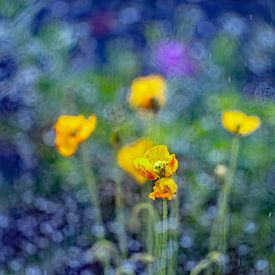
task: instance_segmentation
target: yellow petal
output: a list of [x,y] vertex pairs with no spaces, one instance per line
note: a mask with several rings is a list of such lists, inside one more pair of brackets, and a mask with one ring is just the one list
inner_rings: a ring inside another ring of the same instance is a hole
[[232,133],[237,134],[239,129],[243,122],[245,117],[245,115],[243,112],[237,111],[227,111],[222,114],[222,124],[225,129]]
[[78,148],[79,144],[85,140],[91,135],[95,128],[96,122],[96,116],[92,115],[87,119],[81,115],[73,116],[61,115],[58,119],[54,126],[55,134],[56,134],[55,139],[55,144],[57,149],[60,154],[66,157],[72,156]]
[[171,200],[175,195],[177,190],[177,185],[173,179],[171,178],[162,178],[155,182],[155,184],[153,188],[154,191],[153,192],[149,194],[149,198],[153,199],[154,200],[157,198],[163,199],[167,199]]
[[74,155],[78,148],[79,144],[76,138],[72,137],[67,137],[60,135],[58,135],[55,143],[57,151],[63,156],[65,157],[69,157],[73,155]]
[[133,82],[131,86],[130,92],[129,101],[130,106],[134,108],[149,109],[154,109],[154,100],[156,100],[159,107],[163,106],[165,102],[166,90],[166,83],[163,77],[159,75],[151,75],[144,77],[136,78]]
[[248,116],[244,121],[239,130],[239,134],[244,136],[253,133],[255,131],[260,127],[261,123],[260,119],[258,117],[254,116]]
[[170,160],[170,156],[168,151],[167,146],[163,145],[157,145],[155,146],[150,148],[146,151],[145,156],[149,161],[153,164],[159,161],[168,161]]
[[133,163],[134,163],[134,166],[139,173],[144,177],[150,180],[154,180],[160,177],[158,175],[154,168],[154,165],[145,158],[144,157],[140,157],[140,158],[135,159]]
[[242,135],[243,136],[248,135],[252,133],[260,126],[261,122],[259,118],[255,116],[249,116],[244,113],[240,111],[227,111],[222,114],[222,124],[225,129],[234,134]]
[[117,156],[117,161],[119,166],[124,170],[130,174],[137,182],[138,183],[142,184],[146,182],[147,178],[143,177],[135,168],[133,163],[135,159],[144,155],[145,151],[153,145],[152,141],[151,141],[147,139],[140,139],[132,143],[126,145],[119,150]]
[[64,135],[69,135],[74,132],[77,132],[80,127],[82,126],[85,121],[85,117],[81,115],[75,116],[71,116],[64,115],[60,116],[54,126],[56,133],[61,133]]
[[175,173],[178,168],[178,160],[176,158],[175,154],[173,154],[170,156],[170,160],[168,164],[165,168],[165,177],[169,177]]
[[78,138],[80,142],[82,142],[86,140],[94,131],[96,127],[96,121],[97,119],[95,115],[91,115],[88,119],[85,119],[85,120],[82,124],[77,135]]

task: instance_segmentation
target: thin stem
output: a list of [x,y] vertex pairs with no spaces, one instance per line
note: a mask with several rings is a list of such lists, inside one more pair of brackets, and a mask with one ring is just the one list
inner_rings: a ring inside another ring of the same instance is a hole
[[[147,246],[148,254],[152,255],[155,258],[160,258],[162,241],[161,240],[161,234],[157,233],[155,230],[155,225],[159,223],[161,221],[160,220],[159,216],[151,202],[143,202],[145,203],[140,203],[136,205],[132,212],[131,219],[133,223],[137,223],[136,226],[139,227],[141,226],[140,222],[143,222],[147,229],[148,229],[149,229],[149,225],[151,227],[150,231],[153,235],[153,238],[148,242],[147,243],[145,238],[144,240],[144,244],[145,242]],[[156,270],[160,270],[160,269],[159,265],[160,261],[158,261],[153,264],[148,265],[147,272],[149,274],[155,274]],[[143,212],[145,213],[144,214],[139,222],[139,216]],[[150,247],[152,248],[152,252],[149,252],[150,251]],[[147,233],[149,231],[148,230],[145,232]],[[145,236],[148,237],[149,234]]]
[[145,136],[146,136],[152,140],[154,144],[158,144],[160,141],[160,131],[159,122],[156,114],[149,113],[146,118],[145,121]]
[[98,197],[98,192],[96,183],[94,175],[92,170],[89,164],[89,157],[87,154],[87,152],[83,146],[80,151],[81,153],[82,164],[83,164],[85,178],[88,189],[88,190],[90,194],[91,201],[95,209],[96,220],[96,224],[102,232],[99,233],[101,234],[97,234],[101,237],[104,237],[104,229],[102,221],[101,211],[99,202]]
[[207,269],[211,266],[211,264],[218,262],[220,257],[221,257],[221,254],[215,251],[213,251],[209,255],[208,254],[206,258],[199,262],[191,272],[190,275],[197,275],[201,273],[203,271]]
[[178,246],[179,226],[179,208],[180,196],[179,192],[177,192],[177,196],[173,201],[172,199],[171,208],[171,212],[170,217],[174,217],[172,218],[175,219],[176,224],[176,228],[169,234],[168,235],[168,243],[170,243],[170,250],[169,248],[170,254],[168,260],[168,274],[174,274],[176,273],[177,259]]
[[167,211],[168,213],[167,206],[167,199],[163,199],[163,212],[162,229],[162,251],[161,268],[161,274],[166,275],[166,270],[167,252]]
[[220,192],[218,203],[218,214],[213,224],[211,232],[210,243],[210,251],[216,250],[221,253],[225,254],[227,251],[227,243],[228,221],[228,209],[229,199],[234,179],[236,168],[237,160],[239,149],[239,137],[235,136],[232,141],[230,161],[228,174],[224,184]]

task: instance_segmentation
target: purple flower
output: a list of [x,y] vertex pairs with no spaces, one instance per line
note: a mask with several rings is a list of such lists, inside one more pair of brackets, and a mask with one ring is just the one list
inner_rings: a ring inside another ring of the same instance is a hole
[[197,67],[195,62],[190,55],[187,47],[182,42],[174,41],[169,42],[164,42],[158,45],[155,50],[154,59],[156,65],[161,71],[163,73],[170,76],[189,76],[193,75],[196,71]]

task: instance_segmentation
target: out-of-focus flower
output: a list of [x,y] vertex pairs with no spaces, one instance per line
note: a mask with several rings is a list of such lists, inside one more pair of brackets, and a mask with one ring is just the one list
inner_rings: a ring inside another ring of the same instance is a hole
[[222,114],[222,124],[225,129],[230,132],[234,134],[242,136],[246,136],[254,132],[258,128],[259,128],[261,124],[261,120],[256,116],[249,116],[244,113],[240,111],[227,111]]
[[150,180],[155,180],[164,177],[169,177],[176,172],[178,166],[178,162],[174,153],[170,155],[166,146],[164,145],[158,145],[148,149],[144,155],[144,157],[140,157],[134,160],[134,165],[137,171],[144,177]]
[[126,145],[119,150],[117,156],[117,161],[119,166],[128,173],[135,179],[137,183],[142,184],[144,184],[147,180],[147,178],[143,177],[135,168],[133,162],[136,158],[143,156],[147,149],[153,146],[153,142],[151,140],[145,139],[140,139],[132,143]]
[[215,175],[219,177],[224,178],[227,173],[228,173],[228,169],[225,165],[219,164],[215,167],[214,171]]
[[153,188],[154,191],[153,192],[149,194],[149,199],[150,197],[153,201],[154,200],[157,198],[163,199],[167,199],[171,200],[175,195],[177,190],[177,185],[175,181],[171,178],[161,178],[155,182],[155,184]]
[[55,145],[58,151],[61,155],[65,157],[69,157],[73,155],[77,150],[79,145],[87,139],[88,139],[90,135],[94,132],[96,125],[96,116],[94,115],[89,116],[87,119],[82,115],[73,116],[62,115],[58,119],[54,126],[55,134],[56,134],[55,139]]
[[165,79],[159,75],[148,75],[150,76],[135,78],[131,85],[129,99],[129,103],[131,107],[138,109],[157,111],[164,105],[166,98],[166,89],[167,87]]
[[187,47],[181,42],[175,41],[164,43],[159,44],[155,49],[154,60],[155,63],[164,74],[172,76],[189,76],[194,74],[197,66],[195,62],[190,55]]

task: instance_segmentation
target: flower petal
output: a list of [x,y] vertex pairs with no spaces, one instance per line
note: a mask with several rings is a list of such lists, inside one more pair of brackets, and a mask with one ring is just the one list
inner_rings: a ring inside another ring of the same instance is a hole
[[55,140],[55,144],[57,149],[60,154],[66,157],[72,156],[76,151],[80,143],[87,139],[91,135],[95,128],[96,122],[96,116],[94,115],[90,116],[87,120],[83,115],[72,116],[62,115],[58,119],[54,126],[55,133],[56,135]]
[[140,157],[134,160],[134,166],[139,173],[144,177],[150,180],[154,180],[158,178],[159,177],[157,173],[154,169],[154,168],[153,164],[148,161],[149,160],[143,157]]
[[257,130],[257,128],[259,128],[261,124],[261,120],[258,117],[254,116],[247,116],[244,121],[239,130],[239,134],[243,136],[249,135],[250,134]]
[[141,184],[145,183],[148,179],[142,176],[136,169],[133,162],[136,158],[143,156],[145,151],[153,145],[152,141],[147,139],[140,139],[123,147],[118,151],[117,158],[118,165],[124,170],[130,174],[137,182],[137,183]]
[[81,115],[75,116],[71,116],[64,115],[60,116],[54,126],[56,133],[61,133],[64,135],[69,135],[73,132],[77,132],[78,129],[82,126],[85,121],[85,117]]
[[225,129],[234,134],[237,134],[240,127],[242,125],[246,115],[245,114],[245,113],[238,111],[227,111],[222,114],[222,124]]
[[244,113],[240,111],[227,111],[222,114],[222,124],[225,129],[234,134],[238,134],[244,136],[248,135],[252,133],[260,126],[261,122],[259,118],[255,116],[249,116]]
[[171,178],[162,178],[155,182],[155,184],[153,188],[154,191],[153,192],[149,194],[149,198],[153,199],[154,200],[157,198],[163,199],[167,199],[171,200],[175,195],[177,190],[177,185],[173,179]]
[[57,151],[63,156],[65,157],[69,157],[73,155],[77,151],[79,144],[76,138],[74,137],[69,137],[62,135],[58,135],[55,143]]
[[96,121],[97,119],[95,115],[91,115],[88,119],[85,119],[85,120],[82,124],[81,128],[80,128],[77,136],[79,140],[79,142],[82,142],[86,140],[94,131],[96,127]]
[[166,87],[166,83],[163,77],[159,75],[151,75],[144,77],[136,78],[133,82],[131,86],[130,92],[129,101],[130,106],[134,108],[147,109],[154,109],[154,99],[161,108],[164,105],[165,101]]
[[153,164],[159,161],[168,161],[170,160],[170,156],[168,151],[167,146],[163,145],[157,145],[155,146],[150,148],[146,151],[145,156],[149,161]]
[[165,177],[169,177],[175,173],[178,168],[178,160],[176,158],[175,154],[173,154],[170,156],[170,160],[168,164],[165,168]]

